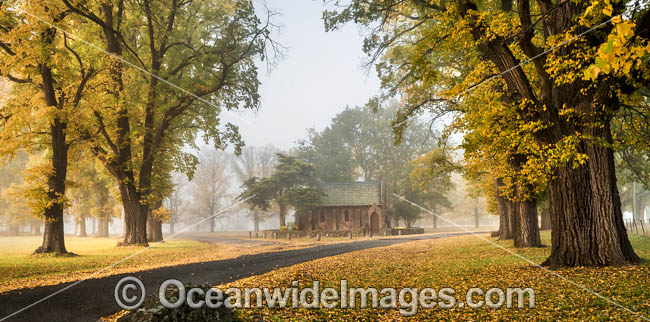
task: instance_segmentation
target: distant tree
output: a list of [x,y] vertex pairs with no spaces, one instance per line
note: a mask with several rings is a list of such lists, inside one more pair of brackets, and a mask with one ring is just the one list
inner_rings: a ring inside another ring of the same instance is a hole
[[[348,108],[334,117],[330,125],[323,132],[310,131],[309,140],[299,141],[295,156],[314,164],[317,176],[323,181],[351,181],[360,177],[367,181],[384,181],[388,188],[387,206],[389,215],[395,223],[401,216],[410,216],[395,208],[397,202],[391,193],[404,194],[411,190],[409,177],[412,167],[408,162],[428,151],[439,134],[431,130],[426,123],[413,119],[411,124],[400,139],[396,141],[393,135],[391,121],[398,108],[397,101],[390,101],[384,106],[371,106]],[[409,208],[400,206],[403,211]]]
[[617,182],[621,196],[621,203],[623,210],[632,212],[634,220],[642,220],[645,208],[650,204],[650,153],[647,147],[650,143],[650,90],[641,90],[637,101],[631,102],[632,106],[619,112],[614,119],[612,127],[613,135],[616,145],[616,172]]
[[423,205],[433,212],[432,219],[434,228],[437,228],[437,217],[443,208],[449,208],[451,205],[448,195],[449,190],[454,186],[451,180],[451,176],[452,172],[459,170],[459,166],[452,160],[448,152],[443,148],[438,147],[427,153],[418,157],[411,162],[413,169],[409,175],[413,190],[417,196],[413,196]]
[[187,184],[187,181],[185,180],[185,176],[179,173],[174,173],[172,176],[174,187],[173,191],[164,201],[164,205],[169,211],[169,223],[170,233],[174,234],[175,230],[175,225],[180,222],[184,214],[189,203],[185,198],[183,198]]
[[[276,149],[272,146],[264,147],[247,147],[243,149],[241,155],[233,159],[233,168],[239,179],[243,184],[253,178],[266,178],[272,175],[276,162]],[[270,211],[262,209],[251,203],[247,203],[249,209],[248,216],[253,220],[255,232],[259,231],[260,222],[273,214]]]
[[[395,202],[394,208],[395,214],[398,219],[402,220],[404,224],[408,227],[412,227],[417,220],[421,218],[421,210],[417,207],[408,202],[401,200]],[[402,191],[402,196],[409,201],[414,202],[419,204],[422,200],[416,191],[417,190],[411,189],[414,187],[407,187],[405,191]]]
[[40,234],[40,220],[31,215],[21,194],[13,194],[16,188],[22,185],[24,180],[24,173],[26,169],[28,160],[28,154],[22,150],[13,158],[4,162],[0,167],[0,222],[6,224],[9,229],[9,233],[13,235],[18,234],[21,225],[27,222],[34,226],[38,225]]
[[233,196],[229,193],[231,178],[227,171],[227,167],[230,162],[229,157],[225,152],[214,150],[206,150],[200,155],[199,162],[196,172],[191,182],[192,187],[191,189],[193,209],[196,211],[196,216],[203,219],[210,218],[210,232],[215,232],[215,220],[219,217],[225,216],[226,214],[217,215],[225,207],[224,202],[228,200]]
[[336,127],[332,124],[325,129],[320,133],[313,129],[308,130],[308,139],[299,141],[294,154],[301,159],[313,164],[318,178],[323,181],[330,182],[336,182],[353,181],[355,178],[355,166],[351,151],[347,147],[347,142],[346,137],[347,133],[343,132],[344,128]]
[[316,186],[317,180],[314,167],[310,164],[300,160],[296,157],[287,155],[280,153],[276,153],[277,163],[274,173],[269,177],[260,179],[254,177],[244,182],[244,186],[245,191],[239,195],[239,200],[246,200],[252,206],[265,210],[270,207],[271,202],[275,202],[279,208],[279,222],[281,227],[286,226],[286,215],[291,207],[298,212],[305,211],[316,205],[322,195],[320,189]]
[[86,237],[86,218],[96,218],[98,223],[98,228],[96,234],[97,237],[108,237],[109,224],[114,213],[113,209],[116,204],[116,200],[113,197],[111,190],[115,185],[112,178],[94,158],[84,158],[71,165],[68,194],[71,204],[67,210],[75,219],[77,236]]

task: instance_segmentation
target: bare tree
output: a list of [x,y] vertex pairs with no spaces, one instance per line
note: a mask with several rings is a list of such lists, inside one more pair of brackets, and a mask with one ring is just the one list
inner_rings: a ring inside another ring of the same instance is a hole
[[184,191],[187,187],[187,182],[182,174],[178,173],[174,173],[173,178],[174,186],[174,190],[170,196],[164,200],[165,207],[170,211],[170,217],[169,221],[170,229],[170,233],[174,233],[175,224],[179,223],[188,205],[188,200],[184,199],[183,196]]
[[225,214],[217,215],[224,205],[225,201],[232,199],[233,195],[229,192],[230,186],[230,177],[227,172],[227,166],[229,162],[229,157],[225,152],[214,150],[209,150],[202,153],[199,159],[199,164],[192,181],[192,190],[193,208],[197,217],[202,218],[214,217],[210,220],[210,231],[215,232],[215,219],[226,216]]
[[[242,183],[254,177],[263,178],[270,176],[274,170],[276,162],[276,155],[277,149],[271,145],[268,145],[264,147],[248,147],[244,149],[239,157],[233,159],[233,167],[234,171]],[[256,233],[259,229],[260,222],[271,215],[271,211],[264,211],[255,208],[249,209],[248,216],[253,220]]]

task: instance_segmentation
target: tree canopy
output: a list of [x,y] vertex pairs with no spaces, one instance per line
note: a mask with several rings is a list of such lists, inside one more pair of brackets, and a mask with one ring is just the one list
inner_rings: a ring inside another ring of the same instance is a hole
[[315,175],[314,167],[310,164],[300,160],[296,157],[280,153],[276,153],[277,164],[272,175],[268,177],[259,179],[257,177],[253,177],[244,182],[244,187],[245,191],[238,197],[242,200],[245,200],[253,206],[265,210],[270,207],[270,202],[273,201],[279,206],[279,216],[280,226],[286,226],[286,216],[289,208],[293,208],[296,212],[305,211],[315,206],[322,196],[322,192],[317,186],[318,181]]
[[[408,126],[408,120],[422,114],[434,119],[450,115],[455,121],[453,129],[464,134],[465,157],[470,164],[480,165],[498,181],[498,194],[510,198],[519,237],[520,245],[539,245],[535,199],[541,191],[547,190],[553,230],[552,254],[545,263],[553,266],[608,265],[640,262],[625,233],[615,175],[611,128],[613,117],[637,98],[637,89],[647,86],[650,79],[648,71],[650,20],[648,9],[639,1],[577,1],[563,2],[518,0],[514,9],[511,1],[490,1],[355,0],[348,2],[335,1],[338,9],[324,12],[325,28],[332,31],[348,21],[367,26],[368,34],[364,46],[382,81],[381,99],[398,96],[404,104],[395,115],[393,128],[398,139]],[[579,239],[571,231],[581,231]]]

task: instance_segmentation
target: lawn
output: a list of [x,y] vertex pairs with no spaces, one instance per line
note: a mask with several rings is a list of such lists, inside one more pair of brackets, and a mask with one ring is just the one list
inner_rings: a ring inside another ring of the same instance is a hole
[[[612,320],[627,321],[640,320],[636,316],[595,296],[588,292],[489,243],[474,236],[463,236],[436,240],[421,241],[355,252],[308,262],[261,275],[240,280],[220,287],[290,287],[292,281],[299,281],[301,287],[310,287],[314,280],[321,280],[321,289],[329,286],[338,289],[340,280],[347,279],[350,287],[430,288],[453,287],[456,291],[456,298],[460,301],[465,299],[465,292],[473,287],[486,288],[529,287],[535,290],[535,308],[492,309],[486,308],[473,309],[468,307],[448,309],[436,308],[427,310],[420,308],[415,316],[408,318],[403,316],[396,310],[374,309],[243,309],[235,310],[235,315],[243,320],[280,321],[325,321],[336,320],[341,321],[460,320],[485,321],[520,320],[543,321],[566,320],[581,321],[588,320],[601,321]],[[650,317],[650,237],[631,236],[635,249],[644,261],[641,265],[631,267],[581,268],[559,269],[556,273],[598,293],[645,317]],[[532,249],[515,249],[509,241],[494,241],[498,244],[538,263],[542,262],[550,252],[549,247]],[[550,233],[543,233],[542,238],[546,245],[550,244]]]
[[[79,256],[32,255],[33,250],[39,246],[42,240],[41,236],[18,236],[16,237],[0,237],[0,293],[11,290],[56,284],[84,279],[91,276],[96,277],[139,271],[167,266],[231,258],[247,254],[284,250],[310,246],[306,243],[290,243],[284,242],[273,245],[262,246],[249,244],[211,244],[187,240],[169,240],[163,243],[151,243],[149,248],[139,247],[117,247],[118,238],[73,237],[66,235],[66,244],[67,250]],[[104,271],[102,269],[135,253],[139,253],[127,260]]]

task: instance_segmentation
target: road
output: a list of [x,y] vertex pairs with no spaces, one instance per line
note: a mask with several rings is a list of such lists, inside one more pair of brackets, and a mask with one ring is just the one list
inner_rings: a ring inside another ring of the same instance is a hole
[[101,317],[110,315],[120,310],[114,298],[114,288],[119,280],[127,276],[136,276],[144,283],[147,295],[156,294],[161,283],[165,280],[173,278],[185,282],[191,282],[195,284],[209,283],[213,286],[250,276],[262,274],[277,269],[320,258],[366,249],[386,246],[418,240],[441,238],[469,233],[445,233],[408,236],[393,238],[372,239],[342,243],[321,245],[309,248],[244,256],[232,259],[182,265],[86,280],[40,302],[11,317],[7,316],[73,284],[74,282],[36,288],[18,290],[0,294],[0,321],[42,322],[47,321],[96,321]]

